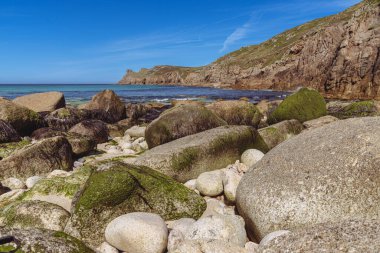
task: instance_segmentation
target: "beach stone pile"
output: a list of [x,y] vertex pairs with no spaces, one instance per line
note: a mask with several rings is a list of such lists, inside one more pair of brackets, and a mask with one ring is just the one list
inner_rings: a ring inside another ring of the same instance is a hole
[[57,93],[47,94],[46,104],[41,103],[43,94],[32,95],[12,101],[0,98],[0,237],[10,238],[8,243],[0,243],[0,252],[36,252],[159,253],[201,253],[344,252],[380,252],[379,168],[378,164],[380,149],[380,117],[376,117],[377,107],[366,107],[367,103],[347,102],[338,109],[339,102],[327,105],[317,91],[302,88],[283,101],[265,101],[256,106],[246,101],[219,101],[207,105],[199,102],[173,102],[173,107],[158,115],[163,106],[148,104],[126,105],[113,91],[107,90],[95,95],[91,101],[77,108],[63,105],[64,97]]

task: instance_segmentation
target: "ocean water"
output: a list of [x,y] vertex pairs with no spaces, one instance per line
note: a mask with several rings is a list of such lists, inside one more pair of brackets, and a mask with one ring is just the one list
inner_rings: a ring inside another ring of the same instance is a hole
[[238,90],[198,87],[167,86],[149,85],[128,85],[106,84],[19,84],[0,84],[0,97],[12,99],[16,97],[32,93],[52,91],[59,91],[64,93],[67,104],[80,104],[89,101],[97,93],[105,89],[109,89],[113,90],[126,102],[138,103],[143,102],[153,102],[170,103],[171,100],[199,100],[207,102],[213,101],[218,99],[235,100],[244,97],[248,98],[252,102],[258,102],[264,99],[272,100],[279,99],[286,97],[289,93],[276,91],[262,90],[257,91],[251,90]]

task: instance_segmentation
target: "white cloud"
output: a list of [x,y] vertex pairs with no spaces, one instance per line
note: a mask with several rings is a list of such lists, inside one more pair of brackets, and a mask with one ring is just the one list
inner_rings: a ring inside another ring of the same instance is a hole
[[235,29],[225,40],[223,44],[223,46],[220,52],[224,52],[232,45],[238,41],[246,37],[251,27],[251,22],[247,22],[242,26]]

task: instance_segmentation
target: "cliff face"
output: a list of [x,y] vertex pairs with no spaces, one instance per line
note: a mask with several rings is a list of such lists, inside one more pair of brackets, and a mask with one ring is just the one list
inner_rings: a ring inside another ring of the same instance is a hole
[[348,9],[342,13],[313,21],[287,31],[259,45],[244,47],[221,58],[209,65],[197,68],[193,68],[170,66],[158,66],[151,69],[143,69],[138,72],[128,71],[119,84],[156,84],[196,86],[209,86],[248,89],[262,89],[289,90],[302,86],[314,88],[331,98],[354,99],[380,98],[380,0],[366,0]]

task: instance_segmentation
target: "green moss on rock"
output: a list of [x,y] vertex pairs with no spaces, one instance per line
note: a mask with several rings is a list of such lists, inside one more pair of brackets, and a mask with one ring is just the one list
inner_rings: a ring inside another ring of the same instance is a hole
[[24,139],[19,142],[6,143],[0,144],[0,158],[3,159],[10,155],[11,154],[16,150],[20,149],[30,144],[30,141],[26,139]]
[[329,113],[332,115],[340,119],[345,119],[349,118],[362,117],[375,116],[379,115],[379,112],[378,112],[375,104],[374,101],[361,101],[357,102],[354,102],[341,108],[335,108],[335,110]]
[[317,92],[317,91],[306,88],[302,88],[302,89],[286,98],[271,114],[268,119],[268,123],[271,124],[277,123],[286,120],[296,119],[302,123],[306,121],[318,118],[327,115],[326,103],[322,95]]
[[195,218],[199,218],[206,208],[206,204],[202,197],[170,178],[156,171],[146,167],[140,166],[135,166],[119,162],[111,161],[106,161],[94,165],[94,171],[81,191],[75,199],[73,206],[73,214],[67,230],[71,234],[79,236],[85,241],[93,245],[98,245],[104,241],[104,231],[107,224],[114,219],[121,215],[131,212],[150,212],[158,214],[167,220],[177,219],[185,217]]

